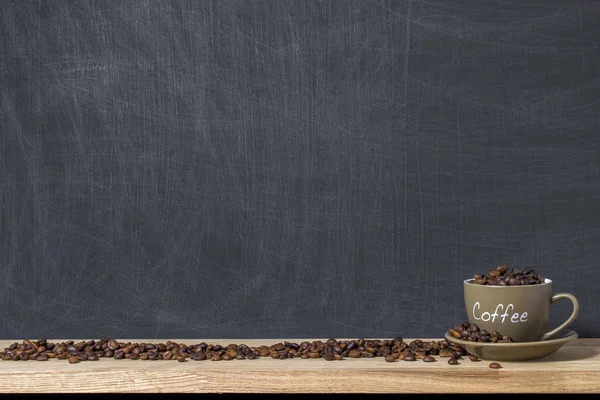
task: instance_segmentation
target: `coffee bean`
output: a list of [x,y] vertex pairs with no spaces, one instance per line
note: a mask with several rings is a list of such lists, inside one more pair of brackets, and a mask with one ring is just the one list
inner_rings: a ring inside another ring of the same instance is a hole
[[496,369],[502,368],[500,364],[496,362],[493,362],[489,364],[489,368]]
[[456,330],[451,330],[449,331],[452,336],[458,339],[460,339],[462,336],[460,332]]
[[385,357],[385,361],[388,362],[395,362],[396,360],[395,356],[389,355]]
[[87,356],[87,360],[90,361],[98,361],[99,357],[94,354],[90,354],[88,355]]
[[448,361],[448,364],[453,365],[458,365],[458,362],[456,358],[451,357]]
[[77,363],[81,362],[80,361],[80,359],[75,356],[72,356],[68,358],[68,362],[72,364]]
[[177,356],[176,358],[178,362],[182,362],[186,361],[186,357],[185,357],[181,355]]
[[402,359],[405,361],[416,361],[416,355],[413,353],[409,353]]
[[507,263],[496,268],[497,271],[501,274],[505,274],[509,269],[509,267]]
[[73,345],[69,345],[66,347],[66,351],[73,353],[77,353],[79,351],[77,347]]
[[125,352],[121,349],[117,349],[119,350],[114,351],[114,359],[120,359],[124,358],[125,354]]
[[352,350],[351,350],[348,355],[351,358],[360,358],[361,356],[361,352],[356,349]]
[[473,362],[477,362],[480,361],[479,357],[475,355],[469,355],[469,359]]
[[424,363],[425,362],[434,362],[437,360],[432,356],[428,355],[423,358]]
[[47,354],[43,354],[39,355],[36,359],[38,361],[47,361],[49,358]]

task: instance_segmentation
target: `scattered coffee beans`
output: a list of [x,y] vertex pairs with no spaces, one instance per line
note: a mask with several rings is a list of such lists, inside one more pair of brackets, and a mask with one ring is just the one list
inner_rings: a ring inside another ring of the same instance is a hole
[[496,369],[498,369],[502,368],[500,364],[495,362],[493,362],[489,364],[489,368]]
[[515,268],[510,269],[508,264],[504,264],[489,272],[487,275],[483,274],[475,274],[472,281],[472,284],[498,286],[507,286],[530,285],[540,284],[545,282],[544,278],[540,275],[536,273],[535,269],[529,268],[525,269]]
[[477,342],[504,343],[511,343],[514,341],[509,337],[494,331],[490,333],[485,330],[480,330],[476,324],[471,324],[468,322],[464,322],[447,331],[455,338],[466,341]]
[[[348,358],[367,358],[380,357],[390,363],[399,360],[414,362],[420,360],[424,362],[436,362],[436,356],[449,357],[448,364],[457,365],[459,359],[468,355],[472,361],[478,360],[476,356],[469,355],[464,348],[452,342],[446,341],[431,341],[415,340],[407,343],[400,336],[392,339],[374,340],[361,338],[353,340],[343,340],[329,339],[325,341],[304,341],[300,343],[283,342],[267,345],[254,346],[231,344],[225,346],[206,343],[187,344],[170,341],[163,343],[142,343],[122,342],[108,338],[86,341],[69,341],[58,343],[49,343],[45,338],[35,341],[25,340],[21,343],[15,342],[0,352],[0,360],[25,361],[29,360],[46,361],[53,357],[74,364],[83,361],[96,361],[102,358],[123,359],[148,361],[161,360],[176,360],[184,363],[188,358],[194,361],[213,360],[211,361],[250,360],[268,357],[280,360],[293,358],[312,359],[322,359],[328,361],[336,361]],[[479,340],[483,337],[502,338],[498,335],[490,335],[464,323],[451,330],[460,334],[465,330]]]

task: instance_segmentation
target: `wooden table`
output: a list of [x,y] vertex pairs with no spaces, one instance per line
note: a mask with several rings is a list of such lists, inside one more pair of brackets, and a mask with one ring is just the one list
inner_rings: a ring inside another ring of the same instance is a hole
[[[515,393],[600,393],[600,339],[578,339],[566,345],[553,355],[541,360],[524,362],[502,362],[503,369],[495,370],[488,367],[490,361],[472,362],[467,359],[452,367],[442,358],[433,363],[399,361],[389,364],[381,358],[328,361],[321,359],[298,359],[276,360],[265,358],[255,360],[209,361],[140,361],[106,359],[70,364],[65,360],[52,359],[45,362],[0,361],[0,393],[89,393],[118,392],[139,393],[143,392],[254,393]],[[281,340],[205,340],[208,344],[245,343],[250,346],[276,343]],[[166,342],[158,339],[127,339],[132,342]],[[175,341],[185,343],[199,343],[204,340],[180,339]],[[1,350],[13,342],[2,340],[0,344]]]

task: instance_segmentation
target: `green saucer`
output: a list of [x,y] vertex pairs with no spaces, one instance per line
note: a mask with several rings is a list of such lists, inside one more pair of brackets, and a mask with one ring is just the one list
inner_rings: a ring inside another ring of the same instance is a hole
[[578,338],[577,332],[570,330],[565,330],[546,340],[531,342],[509,343],[493,343],[473,342],[457,339],[448,333],[445,334],[445,338],[449,341],[462,346],[471,354],[473,354],[484,360],[505,361],[522,361],[542,358],[553,354],[566,344]]

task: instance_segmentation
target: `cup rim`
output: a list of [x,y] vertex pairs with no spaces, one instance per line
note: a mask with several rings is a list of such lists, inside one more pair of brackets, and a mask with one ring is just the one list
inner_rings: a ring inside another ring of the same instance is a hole
[[463,281],[464,284],[467,284],[480,287],[495,288],[505,289],[509,288],[514,289],[522,288],[535,287],[551,284],[553,280],[546,278],[544,278],[544,282],[539,284],[520,286],[522,285],[508,286],[510,285],[505,286],[495,285],[476,285],[471,282],[475,279],[474,278],[470,278]]

